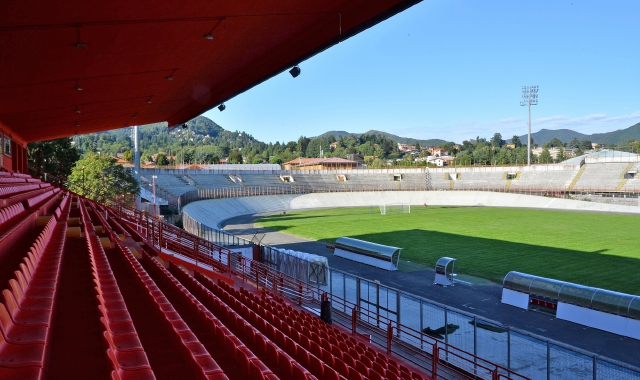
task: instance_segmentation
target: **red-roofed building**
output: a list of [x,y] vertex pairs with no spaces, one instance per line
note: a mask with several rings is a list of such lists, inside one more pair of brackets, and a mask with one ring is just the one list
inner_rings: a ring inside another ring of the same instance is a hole
[[358,163],[354,161],[336,157],[330,158],[299,158],[288,162],[284,164],[285,170],[298,169],[308,170],[353,169],[357,167]]

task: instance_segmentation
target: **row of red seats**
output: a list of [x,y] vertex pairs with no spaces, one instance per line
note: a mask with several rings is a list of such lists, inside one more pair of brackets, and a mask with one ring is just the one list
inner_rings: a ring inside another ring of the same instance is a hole
[[57,200],[57,194],[59,194],[61,190],[60,188],[54,188],[43,193],[28,199],[27,202],[27,209],[37,209],[37,215],[49,215],[52,208]]
[[[282,344],[277,344],[274,336],[267,337],[256,325],[251,323],[248,318],[230,308],[225,302],[212,293],[204,286],[186,273],[182,273],[181,276],[183,281],[190,284],[202,297],[208,298],[210,309],[216,312],[227,325],[232,327],[241,328],[240,334],[247,340],[255,345],[259,353],[267,354],[267,350],[271,351],[269,358],[271,364],[278,365],[285,375],[289,378],[304,379],[323,378],[321,374],[317,371],[314,373],[310,364],[305,362],[301,362],[297,355],[298,353],[302,354],[303,350],[287,350],[292,348],[292,345],[287,346]],[[324,371],[322,367],[322,363],[318,360],[319,367]],[[334,372],[335,378],[339,378],[338,374]],[[172,269],[177,272],[181,269]]]
[[[182,354],[182,358],[176,358],[184,363],[185,369],[188,369],[193,375],[203,379],[211,378],[216,378],[219,374],[219,368],[205,348],[164,295],[138,261],[131,253],[119,240],[116,240],[117,248],[115,251],[124,256],[134,270],[141,285],[152,298],[157,307],[165,319],[167,333],[172,337],[176,345]],[[104,228],[108,228],[108,224],[101,220],[102,224]],[[102,219],[99,213],[95,214]]]
[[[213,321],[212,326],[219,341],[223,341],[226,348],[235,351],[236,361],[242,364],[245,369],[249,367],[250,379],[254,380],[279,378],[274,374],[270,373],[264,368],[259,367],[261,363],[265,363],[273,371],[277,371],[283,378],[300,380],[316,378],[295,359],[267,338],[254,326],[232,310],[218,298],[202,285],[177,266],[171,263],[169,270],[180,282],[190,292],[206,307],[206,313],[209,319]],[[268,360],[266,363],[259,359],[254,355],[263,356]],[[245,343],[255,348],[255,352],[245,347]],[[266,355],[269,348],[271,355]]]
[[0,229],[3,225],[3,224],[12,218],[16,216],[25,210],[23,204],[21,203],[16,203],[16,204],[0,209]]
[[27,180],[24,178],[20,178],[4,176],[1,176],[0,179],[0,184],[4,184],[23,183],[27,183]]
[[[296,364],[308,369],[313,376],[320,379],[363,379],[359,372],[350,368],[343,363],[334,362],[329,351],[324,356],[321,351],[319,340],[315,343],[310,341],[303,342],[295,341],[288,326],[284,329],[280,324],[282,330],[275,327],[275,320],[268,321],[255,312],[253,308],[242,305],[236,300],[210,280],[197,273],[197,279],[204,284],[204,288],[215,288],[214,294],[218,295],[222,306],[217,312],[222,313],[237,313],[261,333],[254,338],[257,342],[265,337],[267,344],[266,348],[273,362],[284,354],[295,359]],[[276,352],[269,348],[270,344],[277,348]],[[260,343],[259,347],[263,350],[264,343]]]
[[35,226],[35,218],[38,216],[48,214],[58,201],[57,195],[62,191],[58,188],[42,192],[38,190],[37,194],[27,199],[24,206],[21,201],[14,203],[9,206],[0,209],[0,248],[7,251],[11,248],[10,246],[21,239],[23,234]]
[[13,204],[24,201],[34,196],[39,194],[44,191],[42,185],[34,184],[28,185],[0,187],[0,206],[12,205]]
[[103,335],[108,348],[106,352],[113,366],[112,379],[156,379],[136,331],[117,283],[99,238],[95,233],[92,221],[82,201],[80,205],[81,214],[85,228],[87,244],[89,249],[90,258],[101,318],[100,319],[104,327]]
[[68,219],[70,211],[71,201],[71,197],[70,193],[67,193],[67,195],[63,197],[63,198],[59,206],[55,211],[54,214],[55,218],[59,221],[68,221]]
[[26,173],[20,173],[16,172],[12,174],[14,178],[15,177],[20,178],[31,179],[32,177],[32,176]]
[[[335,364],[335,368],[344,376],[348,375],[352,378],[357,378],[353,370],[345,371],[345,366],[350,369],[354,369],[364,378],[378,379],[379,378],[422,379],[421,375],[396,362],[379,352],[332,326],[326,324],[308,313],[294,309],[288,305],[284,305],[279,301],[269,297],[263,292],[259,301],[256,296],[243,289],[239,290],[225,283],[219,283],[219,289],[223,289],[230,295],[229,304],[237,310],[247,308],[257,312],[261,318],[272,324],[276,329],[281,331],[303,346],[311,343],[309,347],[324,359]],[[333,360],[316,348],[321,345],[325,352],[330,352]],[[259,324],[260,320],[253,321]],[[210,282],[214,288],[215,283]]]
[[[34,211],[24,210],[14,215],[8,220],[0,226],[0,258],[4,254],[11,252],[11,248],[20,241],[25,233],[35,227],[36,214]],[[18,208],[13,210],[16,211],[21,208]]]
[[66,236],[66,223],[60,223],[52,217],[40,234],[20,265],[20,270],[15,272],[15,278],[9,281],[11,290],[6,289],[2,292],[5,300],[5,304],[0,303],[0,378],[31,379],[41,379],[45,358],[45,352],[48,340],[62,253]]
[[[197,316],[198,323],[207,327],[207,336],[203,336],[203,340],[215,341],[214,345],[222,345],[227,353],[232,353],[235,360],[239,365],[240,373],[235,375],[239,375],[253,379],[270,379],[274,380],[278,379],[268,367],[252,353],[250,349],[241,344],[236,344],[241,341],[216,317],[188,290],[168,271],[158,262],[145,253],[143,258],[143,262],[150,273],[165,285],[172,288],[180,298],[179,302],[193,315]],[[225,331],[217,331],[222,328]],[[228,378],[225,374],[222,378]]]
[[293,326],[296,331],[300,333],[301,339],[306,338],[317,342],[320,337],[324,337],[322,344],[324,348],[340,357],[349,364],[354,362],[364,374],[368,376],[368,369],[373,369],[381,375],[391,377],[395,375],[409,378],[421,376],[417,374],[413,375],[409,369],[399,364],[394,360],[379,352],[339,330],[304,312],[296,310],[287,305],[284,309],[280,303],[266,295],[264,291],[261,298],[242,289],[239,291],[227,288],[228,291],[235,292],[235,296],[241,299],[244,298],[244,302],[250,305],[256,304],[262,306],[263,317],[272,317],[281,320],[289,326]]

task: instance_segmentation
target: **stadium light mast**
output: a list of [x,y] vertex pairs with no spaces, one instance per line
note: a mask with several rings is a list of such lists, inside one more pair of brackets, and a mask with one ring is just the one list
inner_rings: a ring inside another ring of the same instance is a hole
[[520,103],[521,106],[528,106],[528,155],[527,157],[528,159],[527,163],[529,167],[531,164],[531,105],[538,105],[538,95],[539,85],[533,86],[522,86],[522,99]]

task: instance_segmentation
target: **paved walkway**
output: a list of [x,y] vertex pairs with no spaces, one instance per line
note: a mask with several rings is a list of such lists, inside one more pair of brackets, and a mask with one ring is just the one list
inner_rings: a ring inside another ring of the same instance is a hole
[[501,285],[484,281],[475,283],[459,282],[453,287],[442,287],[433,284],[434,273],[432,269],[411,272],[387,271],[333,256],[332,251],[328,250],[325,243],[319,242],[255,227],[253,222],[266,213],[234,217],[223,223],[225,231],[250,239],[255,234],[265,234],[261,243],[321,255],[327,257],[330,267],[371,280],[379,280],[382,284],[470,313],[559,342],[586,350],[631,365],[638,366],[640,362],[640,341],[561,320],[541,312],[527,311],[510,306],[501,303]]

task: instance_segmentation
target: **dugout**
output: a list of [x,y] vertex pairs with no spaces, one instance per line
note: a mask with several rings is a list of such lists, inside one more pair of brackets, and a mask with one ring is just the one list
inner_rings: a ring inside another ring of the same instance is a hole
[[559,319],[566,320],[633,338],[640,339],[640,296],[633,295],[530,275],[513,271],[505,276],[503,284],[502,302],[517,307],[552,312]]
[[435,273],[434,284],[445,286],[453,286],[455,273],[454,272],[454,267],[456,260],[452,258],[446,257],[442,257],[437,261],[435,269]]
[[387,270],[398,270],[398,264],[402,248],[383,245],[352,238],[345,237],[341,237],[336,240],[334,255],[340,257],[370,265]]

